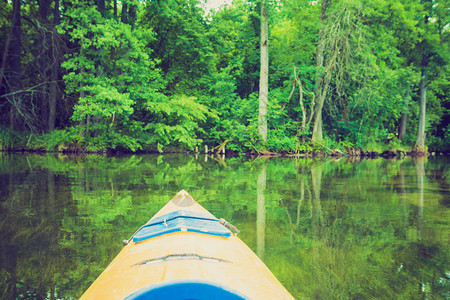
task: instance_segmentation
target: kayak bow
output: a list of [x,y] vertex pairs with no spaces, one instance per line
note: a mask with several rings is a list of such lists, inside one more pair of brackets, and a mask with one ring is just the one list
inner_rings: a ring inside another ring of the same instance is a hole
[[172,199],[146,224],[139,229],[125,244],[123,249],[84,294],[80,299],[231,299],[294,299],[264,264],[241,240],[226,227],[227,223],[223,219],[219,220],[194,200],[186,191],[182,190]]

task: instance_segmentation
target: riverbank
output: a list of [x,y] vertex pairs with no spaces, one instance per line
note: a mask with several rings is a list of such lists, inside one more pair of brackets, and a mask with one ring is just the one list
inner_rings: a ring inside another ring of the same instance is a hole
[[58,149],[50,150],[42,147],[38,148],[22,147],[7,149],[0,149],[1,152],[14,153],[38,153],[42,154],[51,153],[56,153],[78,155],[86,155],[90,154],[105,155],[138,154],[167,154],[182,153],[192,155],[206,154],[209,155],[217,155],[229,157],[246,156],[284,157],[306,158],[317,157],[346,157],[375,158],[379,157],[386,158],[402,158],[408,156],[414,157],[423,156],[450,156],[449,152],[436,151],[422,152],[415,152],[411,150],[399,149],[392,149],[380,151],[372,150],[364,150],[361,148],[354,148],[336,149],[324,151],[323,149],[314,149],[311,151],[301,151],[297,152],[291,151],[282,151],[278,152],[267,150],[260,151],[250,150],[243,152],[228,150],[224,148],[219,151],[215,148],[206,148],[202,152],[197,149],[193,151],[179,150],[174,149],[162,152],[160,151],[144,150],[132,151],[128,149],[111,149],[95,151],[91,151],[80,147],[59,147]]
[[303,157],[352,157],[371,158],[382,157],[387,158],[411,156],[444,155],[450,155],[450,149],[444,146],[437,150],[433,149],[432,144],[428,152],[415,152],[413,147],[403,144],[396,139],[387,141],[383,143],[372,143],[366,146],[356,147],[351,142],[337,142],[327,139],[320,142],[307,141],[281,147],[277,145],[264,145],[259,141],[236,141],[226,140],[219,144],[204,144],[189,148],[179,145],[151,145],[143,143],[133,144],[129,143],[125,146],[118,146],[117,144],[113,147],[100,143],[74,142],[73,137],[68,135],[63,131],[57,130],[51,134],[36,136],[38,135],[7,131],[0,131],[0,151],[22,153],[56,153],[82,155],[87,154],[117,155],[124,154],[157,154],[176,153],[199,154],[220,154],[228,157],[247,156],[266,156]]

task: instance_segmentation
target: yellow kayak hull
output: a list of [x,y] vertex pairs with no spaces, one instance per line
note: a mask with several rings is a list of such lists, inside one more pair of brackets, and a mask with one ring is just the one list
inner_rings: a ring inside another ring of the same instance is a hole
[[[184,299],[183,293],[189,293],[193,283],[213,288],[217,287],[227,293],[235,294],[238,299],[294,299],[260,259],[236,236],[232,234],[226,237],[197,232],[191,232],[181,225],[180,231],[167,233],[136,242],[131,239],[123,249],[84,294],[80,299],[145,299],[144,295],[151,295],[152,290],[163,289],[172,289],[172,293],[182,298],[173,297],[169,299]],[[216,218],[194,200],[185,190],[181,191],[158,212],[147,224],[151,224],[152,221],[178,211],[197,213],[216,219]],[[167,225],[164,219],[162,226]]]

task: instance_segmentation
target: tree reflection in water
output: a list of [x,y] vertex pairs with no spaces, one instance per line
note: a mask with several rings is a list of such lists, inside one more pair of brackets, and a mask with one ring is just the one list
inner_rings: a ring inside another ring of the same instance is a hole
[[448,277],[449,211],[449,160],[444,158],[389,160],[380,159],[355,161],[341,160],[226,158],[181,155],[108,157],[94,156],[80,157],[0,154],[0,298],[69,299],[79,297],[121,249],[121,242],[152,216],[179,190],[184,189],[215,215],[227,219],[241,230],[240,236],[264,261],[277,277],[296,298],[447,298],[449,285]]
[[257,243],[256,254],[260,257],[258,258],[264,259],[265,245],[265,231],[266,217],[265,202],[266,180],[266,165],[264,164],[261,169],[260,173],[258,174],[257,181],[257,218],[256,227]]

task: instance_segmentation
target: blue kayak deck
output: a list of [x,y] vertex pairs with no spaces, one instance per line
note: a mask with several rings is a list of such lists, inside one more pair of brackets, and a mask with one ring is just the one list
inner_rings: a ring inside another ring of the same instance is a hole
[[133,242],[137,243],[159,236],[175,232],[193,232],[223,237],[228,237],[232,234],[228,229],[219,222],[219,220],[206,214],[184,210],[179,210],[153,219],[147,224],[140,228],[133,236]]
[[211,281],[194,281],[196,280],[187,281],[173,280],[173,281],[158,283],[143,288],[126,297],[125,300],[141,300],[145,299],[160,300],[172,300],[187,299],[208,300],[212,299],[231,300],[242,300],[249,299],[239,292],[226,286],[223,286]]

